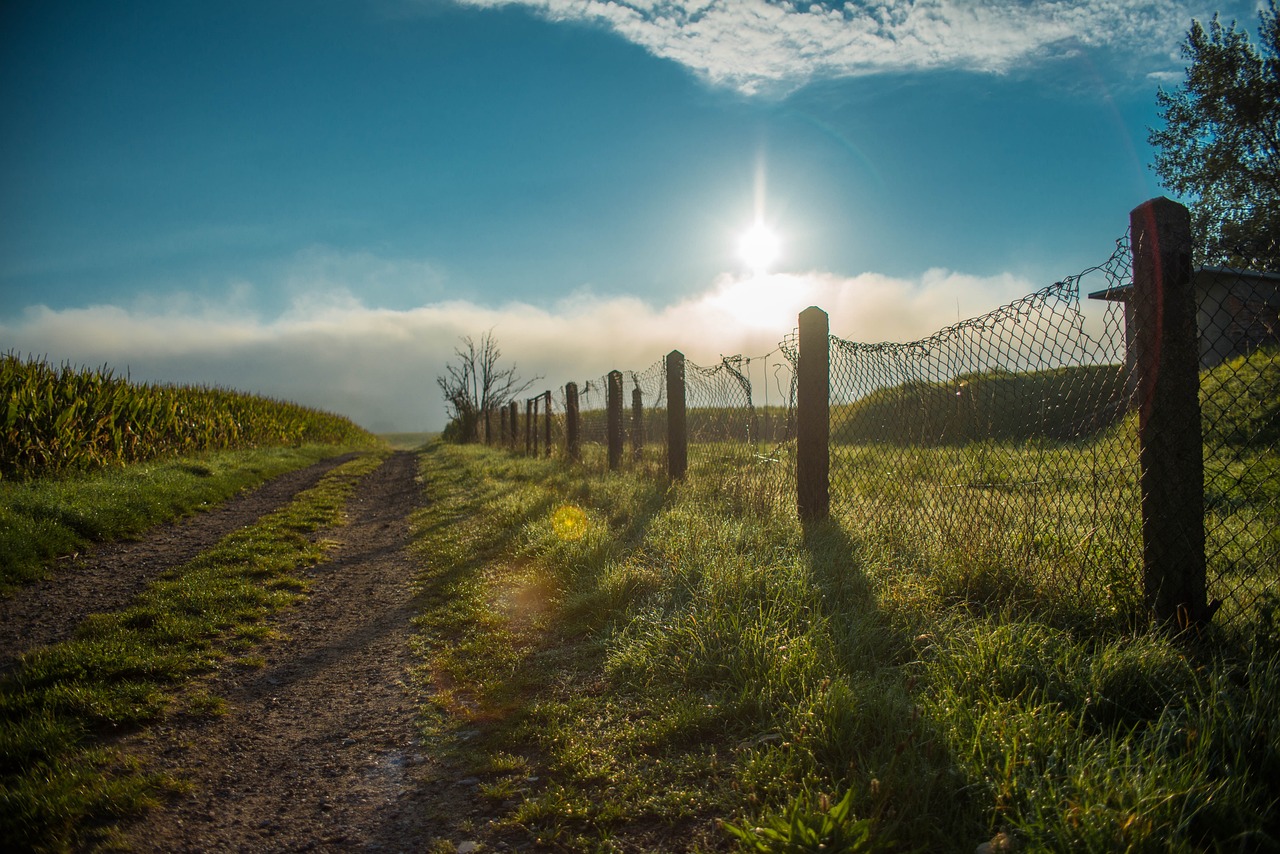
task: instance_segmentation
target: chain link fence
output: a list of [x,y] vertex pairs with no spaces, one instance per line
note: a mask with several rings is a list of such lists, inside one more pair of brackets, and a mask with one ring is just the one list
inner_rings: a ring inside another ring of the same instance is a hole
[[[1150,507],[1154,506],[1144,453],[1174,438],[1146,426],[1148,395],[1163,354],[1139,353],[1136,341],[1167,341],[1144,330],[1152,315],[1134,310],[1134,249],[1127,234],[1103,263],[979,316],[910,343],[860,343],[821,333],[828,344],[828,457],[831,512],[864,542],[877,543],[940,579],[946,600],[970,607],[997,607],[1024,602],[1074,621],[1128,625],[1145,620],[1152,606]],[[1218,625],[1280,633],[1275,617],[1280,560],[1280,274],[1251,272],[1246,250],[1234,246],[1222,265],[1188,269],[1196,296],[1194,341],[1199,345],[1199,431],[1189,447],[1203,447],[1203,494],[1189,489],[1202,513],[1204,542],[1176,533],[1201,552],[1205,609]],[[797,501],[799,335],[793,332],[765,357],[730,356],[708,366],[662,358],[641,371],[614,372],[577,385],[578,461],[589,472],[621,468],[657,477],[669,474],[668,419],[674,406],[683,416],[688,478],[713,479],[728,504],[750,509]],[[568,454],[566,388],[549,395],[551,439],[542,452]],[[610,465],[610,382],[615,388],[616,463]],[[671,401],[671,364],[683,373],[683,400]],[[522,432],[508,444],[523,448]]]
[[1208,598],[1221,606],[1214,622],[1228,626],[1256,619],[1258,629],[1280,635],[1276,620],[1280,577],[1280,274],[1249,272],[1262,266],[1258,259],[1267,256],[1256,246],[1235,246],[1216,254],[1224,266],[1201,266],[1196,272],[1197,322],[1200,334],[1200,401],[1204,452],[1205,549]]
[[1050,587],[1058,600],[1089,613],[1131,612],[1141,600],[1136,436],[1128,414],[1131,392],[1125,367],[1124,309],[1117,303],[1096,303],[1086,315],[1081,288],[1116,289],[1130,276],[1130,249],[1123,239],[1106,262],[983,315],[910,343],[857,343],[830,336],[830,473],[832,510],[853,529],[892,545],[894,552],[945,574],[953,597],[967,602],[1004,601],[1021,596],[1042,600]]

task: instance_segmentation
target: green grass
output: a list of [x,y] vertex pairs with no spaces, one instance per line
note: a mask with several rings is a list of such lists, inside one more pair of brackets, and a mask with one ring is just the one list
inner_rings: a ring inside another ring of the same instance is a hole
[[198,678],[226,662],[254,666],[254,656],[243,654],[268,633],[263,619],[301,597],[307,585],[296,571],[321,559],[324,550],[307,535],[341,522],[343,506],[358,479],[382,461],[380,455],[366,455],[339,466],[287,506],[230,535],[209,551],[151,584],[130,606],[119,612],[94,615],[79,626],[73,639],[25,654],[17,670],[0,683],[0,845],[7,850],[58,850],[88,846],[104,840],[112,820],[141,811],[172,783],[111,748],[111,738],[176,713],[217,715],[222,704],[199,686]]
[[1022,587],[1010,551],[994,536],[972,539],[942,567],[903,530],[893,537],[844,518],[804,530],[785,499],[770,504],[724,488],[710,461],[674,488],[636,474],[592,475],[554,461],[514,458],[500,452],[436,445],[422,461],[433,500],[415,520],[428,598],[419,640],[431,689],[426,712],[429,732],[453,744],[458,776],[476,775],[499,818],[481,839],[540,843],[568,850],[800,850],[807,834],[856,840],[857,850],[970,851],[1001,833],[1026,850],[1269,850],[1280,844],[1280,638],[1239,633],[1190,643],[1141,630],[1125,619],[1078,618],[1082,600],[1061,583]]
[[349,449],[344,447],[311,445],[300,447],[216,452],[65,476],[24,481],[0,481],[0,596],[47,574],[51,559],[80,550],[90,543],[131,537],[156,524],[206,508],[281,473],[303,467]]

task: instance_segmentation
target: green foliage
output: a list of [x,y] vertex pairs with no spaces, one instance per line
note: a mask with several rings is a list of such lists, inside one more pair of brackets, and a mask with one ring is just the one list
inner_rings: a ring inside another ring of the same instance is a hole
[[1071,440],[1092,436],[1114,424],[1124,414],[1123,371],[1117,366],[1073,366],[1042,372],[969,374],[947,383],[917,383],[882,389],[848,406],[832,408],[833,444],[886,443],[917,446],[958,445],[981,439],[994,441]]
[[[1280,20],[1274,0],[1259,12],[1259,40],[1256,47],[1233,20],[1224,30],[1216,14],[1207,29],[1194,20],[1181,51],[1189,61],[1184,84],[1172,91],[1159,90],[1157,98],[1165,128],[1150,131],[1149,140],[1157,149],[1154,167],[1167,188],[1194,199],[1191,209],[1201,263],[1227,263],[1233,266],[1256,265],[1260,269],[1280,270],[1280,160]],[[1239,255],[1231,248],[1241,244],[1249,248]]]
[[346,418],[298,405],[219,388],[135,384],[104,367],[95,371],[66,364],[57,369],[43,361],[20,359],[15,353],[0,355],[0,479],[24,479],[210,450],[316,444],[374,445],[375,438]]
[[871,833],[872,823],[869,819],[857,819],[853,812],[853,793],[850,789],[838,802],[832,804],[826,796],[820,796],[816,805],[810,804],[807,798],[801,798],[791,804],[784,813],[767,818],[761,826],[740,827],[726,822],[723,827],[743,844],[744,849],[762,854],[817,854],[821,852],[860,852],[878,850],[884,846],[873,845]]
[[1201,392],[1205,439],[1207,443],[1262,449],[1280,447],[1280,350],[1257,350],[1248,356],[1241,356],[1218,365],[1201,374]]

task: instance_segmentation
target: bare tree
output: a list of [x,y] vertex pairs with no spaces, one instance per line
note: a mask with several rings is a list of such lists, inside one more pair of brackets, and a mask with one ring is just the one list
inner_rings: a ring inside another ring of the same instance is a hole
[[465,443],[479,439],[479,427],[485,413],[496,411],[530,388],[540,377],[521,382],[514,362],[509,368],[501,365],[501,351],[491,329],[483,334],[478,343],[470,336],[461,337],[461,346],[455,347],[455,360],[445,366],[445,374],[436,377],[449,409],[450,422],[445,435]]

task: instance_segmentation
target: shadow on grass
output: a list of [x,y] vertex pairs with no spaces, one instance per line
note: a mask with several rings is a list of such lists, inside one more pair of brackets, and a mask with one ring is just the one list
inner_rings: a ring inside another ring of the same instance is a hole
[[928,637],[917,636],[910,623],[886,612],[864,562],[865,549],[838,520],[830,519],[804,525],[803,540],[812,581],[821,600],[822,615],[829,625],[830,638],[840,669],[816,696],[810,747],[820,774],[840,789],[853,790],[856,815],[876,820],[876,839],[904,845],[911,850],[943,850],[956,846],[955,830],[960,829],[978,842],[986,831],[979,807],[968,793],[969,783],[947,745],[943,727],[921,710],[921,656]]

